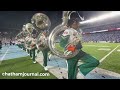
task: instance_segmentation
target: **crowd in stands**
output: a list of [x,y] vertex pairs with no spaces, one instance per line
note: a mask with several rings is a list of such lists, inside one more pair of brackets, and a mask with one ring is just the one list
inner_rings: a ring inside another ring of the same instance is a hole
[[102,30],[114,28],[120,28],[120,22],[118,23],[110,24],[97,26],[93,27],[95,26],[90,27],[86,27],[82,28],[83,32],[89,32]]
[[115,43],[120,42],[120,31],[107,31],[109,32],[105,32],[93,33],[83,34],[83,41],[86,42],[92,42],[90,41],[94,42],[98,42],[102,41],[109,42],[117,42]]
[[[116,30],[116,28],[120,28],[120,23],[115,24],[103,25],[101,26],[88,28],[84,28],[82,31],[84,32],[83,37],[83,42],[98,42],[102,41],[109,42],[116,42],[116,43],[120,42],[120,30]],[[89,33],[95,31],[100,31],[101,30],[109,30],[107,31],[93,33]]]

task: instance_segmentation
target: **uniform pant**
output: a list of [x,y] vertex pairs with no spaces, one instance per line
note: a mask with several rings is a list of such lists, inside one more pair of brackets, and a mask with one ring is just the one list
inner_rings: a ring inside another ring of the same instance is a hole
[[[80,52],[74,57],[69,59],[67,59],[68,67],[68,79],[76,79],[78,67],[80,69],[81,73],[85,76],[91,71],[96,68],[99,64],[99,61],[97,59],[90,55],[81,50],[82,51],[78,51]],[[84,61],[82,62],[84,63],[79,66],[77,66],[78,62],[78,60]]]
[[27,48],[27,53],[30,54],[30,50],[28,49]]
[[26,50],[26,49],[24,45],[22,47],[25,52]]
[[32,50],[32,58],[34,62],[35,60],[35,52],[36,48],[35,48],[33,49]]
[[43,66],[47,66],[48,54],[48,53],[50,50],[51,49],[47,48],[42,51],[43,55]]
[[30,56],[31,58],[32,56],[32,50],[29,50]]
[[0,49],[2,49],[2,45],[0,45]]
[[35,50],[38,48],[35,47],[34,49],[30,50],[29,51],[30,57],[32,57],[32,60],[35,61],[36,56],[34,55],[36,55],[35,52]]

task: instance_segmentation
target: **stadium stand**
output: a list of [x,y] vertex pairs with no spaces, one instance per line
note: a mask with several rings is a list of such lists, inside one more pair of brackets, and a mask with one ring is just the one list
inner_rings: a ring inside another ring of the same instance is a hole
[[120,22],[118,23],[111,24],[105,25],[103,25],[96,27],[85,28],[81,29],[83,30],[83,42],[99,42],[103,41],[108,42],[113,42],[117,43],[120,42]]

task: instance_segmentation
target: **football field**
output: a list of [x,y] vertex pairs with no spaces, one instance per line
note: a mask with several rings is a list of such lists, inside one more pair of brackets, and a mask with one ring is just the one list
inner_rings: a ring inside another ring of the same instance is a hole
[[[22,77],[18,76],[14,77],[2,76],[2,73],[7,72],[17,72],[15,73],[23,72],[30,73],[30,72],[34,73],[38,72],[41,73],[45,73],[47,72],[43,68],[41,63],[41,65],[38,63],[34,64],[33,65],[32,60],[24,50],[22,50],[16,46],[3,46],[2,50],[0,50],[0,79],[33,79],[55,79],[57,78],[54,73],[48,72],[47,73],[51,73],[50,74],[50,76],[46,77],[34,77],[36,76]],[[108,71],[102,71],[104,70],[102,69],[107,70],[120,74],[120,43],[83,43],[83,46],[82,50],[90,54],[95,57],[100,61],[100,65],[97,67],[100,68],[95,70],[99,70],[96,72],[99,72],[103,74],[107,72]],[[51,70],[52,72],[56,72],[56,70],[58,71],[56,75],[59,75],[59,77],[63,76],[65,77],[66,75],[66,71],[64,75],[64,70],[66,70],[66,65],[66,61],[64,60],[59,60],[59,58],[57,57],[52,57],[50,61],[48,61],[48,66],[54,66],[54,71],[52,68]],[[92,72],[91,74],[86,77],[90,78],[95,77]],[[42,62],[42,55],[41,52],[38,56],[39,59],[40,57]],[[101,78],[100,74],[95,76],[97,77],[96,78],[99,78],[97,79]],[[108,73],[110,73],[109,71]]]
[[[43,67],[39,64],[37,63],[35,64],[34,65],[32,60],[24,50],[22,50],[16,46],[12,46],[14,45],[10,46],[3,46],[2,50],[0,50],[0,79],[57,79],[54,75],[47,71],[45,71]],[[45,75],[42,75],[43,74]]]
[[90,54],[95,57],[101,62],[99,66],[101,68],[115,72],[120,74],[120,43],[84,43],[83,45],[83,49],[82,50]]

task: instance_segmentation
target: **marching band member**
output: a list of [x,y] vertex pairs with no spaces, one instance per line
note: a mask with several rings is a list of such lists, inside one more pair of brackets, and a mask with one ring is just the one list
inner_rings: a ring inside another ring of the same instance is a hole
[[[43,57],[43,65],[45,70],[47,71],[48,70],[47,66],[48,56],[48,52],[50,51],[49,46],[47,49],[46,47],[43,51],[42,49]],[[44,31],[43,33],[47,38],[48,40],[48,38],[47,35],[48,37],[47,33],[48,35],[47,31]],[[47,43],[47,40],[46,41]]]
[[36,63],[35,57],[37,57],[35,55],[37,54],[35,52],[37,48],[36,47],[36,30],[33,30],[32,35],[32,39],[31,46],[32,50],[30,50],[30,56],[32,52],[32,57],[33,63]]
[[[45,48],[44,48],[45,46],[43,45],[47,45],[48,39],[48,31],[45,30],[41,32],[41,37],[40,35],[41,38],[39,43],[38,48],[41,47],[42,49],[42,47],[45,49],[41,50],[43,55],[43,66],[45,71],[47,71],[48,70],[47,65],[48,58],[48,54],[50,50],[49,47]],[[39,49],[38,54],[40,51]]]
[[[74,52],[76,48],[78,51],[79,49],[79,53],[75,56],[71,58],[67,59],[68,67],[68,79],[76,79],[77,73],[79,71],[77,71],[79,67],[81,74],[82,78],[86,78],[85,77],[88,73],[94,69],[99,65],[99,61],[95,58],[89,54],[85,53],[87,52],[82,51],[81,37],[80,39],[81,34],[78,32],[79,26],[80,28],[79,20],[77,19],[70,18],[72,19],[68,20],[68,29],[66,29],[62,35],[62,41],[60,43],[61,46],[64,47],[65,47],[66,44],[72,42],[70,41],[75,41],[79,43],[75,46],[73,45],[68,46],[67,50],[70,52]],[[84,63],[78,66],[77,67],[78,61],[79,60],[80,60],[84,62]]]

